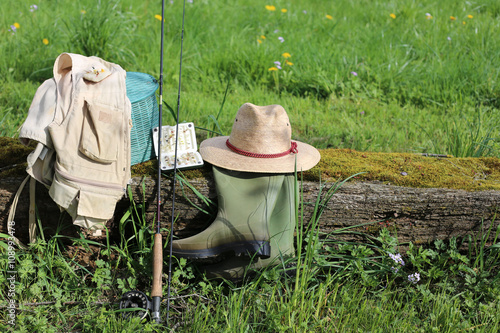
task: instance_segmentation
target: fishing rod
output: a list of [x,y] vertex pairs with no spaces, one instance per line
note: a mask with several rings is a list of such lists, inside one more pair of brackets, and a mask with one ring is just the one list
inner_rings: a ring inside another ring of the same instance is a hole
[[185,0],[183,2],[181,37],[180,57],[179,64],[179,70],[178,91],[177,100],[175,140],[174,166],[172,182],[173,181],[171,217],[171,223],[169,237],[170,235],[169,245],[169,262],[168,271],[167,294],[167,311],[166,318],[167,324],[169,320],[170,306],[170,300],[172,268],[172,253],[173,231],[175,219],[175,189],[177,169],[177,160],[179,124],[180,105],[181,89],[182,66],[183,50],[184,25],[185,17]]
[[[165,19],[164,12],[165,1],[162,0],[161,25],[160,67],[159,86],[159,114],[158,137],[158,156],[157,179],[157,211],[156,232],[154,236],[153,253],[153,267],[152,271],[153,275],[151,298],[152,296],[151,314],[152,320],[158,323],[160,322],[160,309],[162,294],[162,283],[163,261],[163,245],[161,231],[160,227],[161,223],[161,163],[161,151],[163,138],[162,135],[162,110],[163,98],[162,94],[163,90],[163,67],[164,45],[164,23]],[[176,151],[175,154],[174,165],[176,165],[177,153]],[[175,185],[175,177],[174,179],[174,187]]]
[[[147,311],[151,311],[151,319],[157,323],[161,323],[160,308],[163,294],[162,287],[163,261],[163,244],[161,232],[161,178],[162,174],[161,161],[161,150],[163,139],[162,135],[163,75],[164,33],[164,17],[165,1],[162,0],[161,26],[160,66],[159,89],[159,113],[158,142],[157,195],[157,212],[156,229],[154,237],[153,252],[153,276],[151,296],[151,300],[143,293],[139,291],[131,291],[124,294],[120,303],[120,309],[135,308],[145,309],[137,311],[136,315],[144,319],[147,315]],[[175,189],[177,169],[178,137],[181,87],[183,46],[185,11],[185,0],[183,2],[180,57],[176,119],[174,159],[174,164],[172,182],[172,204],[170,234],[170,242],[167,291],[167,302],[166,321],[168,324],[170,309],[171,275],[172,269],[172,252],[173,230],[175,218]],[[128,317],[131,312],[124,312],[124,317]]]

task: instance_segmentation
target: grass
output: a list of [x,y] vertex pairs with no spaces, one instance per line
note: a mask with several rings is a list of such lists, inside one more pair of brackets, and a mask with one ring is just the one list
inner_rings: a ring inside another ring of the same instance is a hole
[[[135,289],[149,294],[151,279],[151,250],[153,233],[143,218],[141,204],[133,203],[120,222],[123,238],[114,243],[100,244],[81,238],[70,238],[58,235],[46,240],[42,236],[26,250],[9,248],[8,235],[1,235],[5,240],[0,242],[0,282],[10,287],[10,279],[15,270],[15,298],[10,297],[8,288],[1,288],[0,326],[3,331],[28,332],[38,331],[51,332],[138,332],[170,331],[181,332],[386,332],[496,332],[500,327],[500,274],[500,227],[483,226],[477,238],[439,240],[425,247],[398,243],[397,237],[386,228],[381,229],[379,235],[372,236],[355,231],[358,226],[341,228],[328,235],[321,234],[318,229],[322,211],[330,199],[348,178],[336,183],[321,183],[317,202],[309,203],[315,206],[310,222],[298,215],[297,254],[294,260],[297,270],[296,276],[284,275],[280,267],[271,267],[246,278],[244,283],[209,280],[199,273],[196,265],[183,259],[173,261],[170,322],[159,324],[141,321],[137,318],[124,318],[116,303],[123,292]],[[9,324],[8,299],[14,299],[17,307],[14,327]],[[340,240],[345,233],[357,234],[360,242],[348,242]],[[162,319],[166,314],[166,306],[163,298]],[[9,253],[13,249],[15,260],[9,259]],[[493,245],[486,243],[493,238]]]
[[[261,105],[282,104],[290,115],[295,137],[321,148],[348,148],[364,151],[395,152],[422,152],[468,156],[498,156],[499,120],[498,78],[500,65],[499,42],[495,36],[499,29],[498,6],[494,0],[457,6],[454,1],[390,3],[375,1],[360,6],[347,1],[331,3],[322,1],[274,2],[275,11],[267,10],[265,1],[223,3],[197,0],[186,5],[186,17],[181,106],[181,119],[206,128],[210,123],[210,116],[218,113],[228,82],[230,86],[224,108],[218,119],[223,133],[229,133],[236,110],[246,101]],[[30,12],[31,2],[19,1],[5,9],[0,17],[0,32],[4,37],[0,43],[0,135],[14,136],[25,117],[36,88],[43,80],[51,77],[53,61],[62,51],[98,56],[121,65],[125,70],[145,72],[159,78],[159,41],[160,21],[154,17],[160,13],[160,4],[150,1],[138,3],[129,0],[97,1],[38,1],[38,9]],[[171,105],[176,105],[177,93],[182,1],[166,4],[165,38],[164,99]],[[282,62],[282,70],[269,71],[276,61]],[[15,22],[20,26],[14,33],[8,30]],[[165,123],[172,121],[166,114]]]
[[[389,2],[375,1],[360,3],[345,1],[247,1],[219,2],[197,0],[187,4],[180,119],[228,135],[236,111],[243,102],[284,105],[291,119],[295,138],[322,148],[346,148],[374,152],[423,152],[469,156],[499,156],[499,97],[500,45],[498,39],[500,5],[495,0],[458,4],[452,1]],[[500,262],[499,229],[485,228],[478,238],[440,240],[425,247],[398,243],[397,237],[383,227],[377,237],[356,233],[362,241],[355,243],[341,241],[342,234],[357,232],[345,227],[325,236],[316,229],[325,203],[342,183],[322,184],[311,222],[298,217],[296,276],[281,275],[279,267],[266,269],[242,284],[208,281],[192,263],[176,259],[172,274],[172,305],[168,330],[179,332],[497,332],[500,328],[500,305],[499,272]],[[116,303],[121,294],[132,289],[150,290],[152,233],[140,203],[131,202],[130,210],[120,219],[121,240],[101,244],[81,238],[68,238],[60,234],[48,239],[41,237],[27,250],[11,248],[8,235],[1,235],[0,252],[0,325],[1,331],[30,332],[129,332],[166,330],[163,326],[123,316]],[[22,0],[2,9],[0,23],[0,136],[16,136],[39,84],[52,76],[52,63],[62,51],[100,56],[127,69],[159,76],[159,3],[151,1],[36,1],[37,9],[30,11],[31,2]],[[165,74],[164,99],[172,106],[177,99],[181,2],[167,3],[165,22]],[[9,299],[16,300],[16,327],[9,325]],[[280,60],[282,70],[269,71]],[[15,284],[9,281],[15,269]],[[265,5],[274,5],[276,10],[268,10]],[[172,120],[166,112],[165,124]]]

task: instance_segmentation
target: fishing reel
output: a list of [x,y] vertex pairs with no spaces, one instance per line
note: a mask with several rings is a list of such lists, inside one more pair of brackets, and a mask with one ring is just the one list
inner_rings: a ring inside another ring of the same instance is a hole
[[139,291],[129,291],[122,295],[119,305],[119,309],[138,309],[135,311],[126,311],[122,313],[123,318],[138,317],[142,320],[146,318],[148,314],[152,309],[152,302],[143,292]]

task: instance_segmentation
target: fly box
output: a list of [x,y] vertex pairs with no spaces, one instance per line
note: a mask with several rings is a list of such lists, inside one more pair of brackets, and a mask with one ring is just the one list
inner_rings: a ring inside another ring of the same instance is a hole
[[[191,122],[186,123],[178,123],[178,130],[177,153],[177,168],[190,168],[203,166],[203,161],[201,156],[197,150],[197,142],[195,132],[195,125]],[[161,170],[167,170],[174,169],[175,164],[175,145],[177,133],[176,132],[176,126],[162,126],[161,135],[161,151],[159,155],[158,150],[158,141],[159,127],[153,128],[153,139],[155,152],[160,162]]]

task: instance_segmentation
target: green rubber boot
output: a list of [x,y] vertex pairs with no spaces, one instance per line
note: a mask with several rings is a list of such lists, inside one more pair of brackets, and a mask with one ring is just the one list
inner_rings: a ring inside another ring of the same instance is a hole
[[213,166],[213,171],[218,199],[218,214],[213,223],[205,230],[193,236],[183,239],[172,241],[172,254],[177,257],[181,257],[193,259],[202,259],[216,257],[223,253],[230,253],[267,258],[271,256],[270,236],[268,225],[285,177],[281,174],[275,175],[261,174],[233,171]]
[[266,259],[256,257],[241,257],[233,256],[220,263],[205,266],[201,268],[205,273],[208,278],[222,278],[230,280],[241,280],[247,273],[270,266],[283,264],[287,260],[295,256],[295,252],[293,243],[296,220],[295,185],[295,180],[293,175],[286,175],[283,184],[280,190],[276,204],[271,216],[269,227],[271,249],[271,253],[270,257]]

